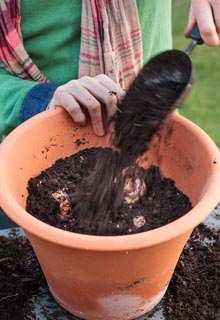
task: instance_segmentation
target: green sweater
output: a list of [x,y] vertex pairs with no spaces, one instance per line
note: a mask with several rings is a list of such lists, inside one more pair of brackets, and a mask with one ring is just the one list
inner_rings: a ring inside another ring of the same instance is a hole
[[[80,43],[81,0],[64,0],[66,1],[55,0],[51,1],[47,0],[21,0],[21,29],[23,38],[24,46],[31,57],[38,67],[47,77],[52,83],[45,88],[45,84],[41,84],[31,81],[21,79],[11,75],[6,71],[0,68],[0,140],[23,121],[45,109],[57,86],[77,78],[79,57]],[[137,0],[137,4],[139,13],[142,32],[144,55],[145,61],[157,53],[171,48],[171,0]]]

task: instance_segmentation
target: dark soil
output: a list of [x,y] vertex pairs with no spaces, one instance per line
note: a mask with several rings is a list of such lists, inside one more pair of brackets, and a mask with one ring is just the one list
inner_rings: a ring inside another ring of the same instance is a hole
[[[0,320],[42,320],[36,316],[35,311],[36,311],[32,299],[35,296],[41,295],[47,299],[54,301],[50,293],[45,279],[35,254],[29,242],[26,237],[19,236],[15,229],[13,229],[9,237],[0,236]],[[55,310],[49,310],[42,311],[44,315],[45,319],[51,320],[60,319],[65,316],[65,320],[77,319],[62,309],[60,312]]]
[[[165,320],[216,320],[220,319],[220,306],[219,302],[220,292],[220,253],[219,249],[220,235],[220,231],[213,230],[201,224],[193,233],[183,251],[165,296],[159,306],[163,306]],[[43,287],[45,296],[52,298],[48,290],[47,285],[34,253],[27,239],[16,235],[9,237],[0,237],[0,320],[21,320],[36,319],[40,320],[36,315],[31,299],[34,294],[38,294]],[[61,319],[66,320],[74,320],[79,319],[66,312],[61,308],[56,311],[52,309],[44,313],[47,320]],[[153,318],[153,311],[144,318],[147,320]]]
[[46,283],[35,255],[27,239],[23,237],[17,237],[15,232],[9,237],[11,238],[0,236],[0,319],[3,320],[13,320],[11,319],[21,320],[25,319],[26,314],[31,315],[31,305],[30,298],[37,293],[40,287],[45,287]]
[[[100,171],[96,171],[96,163],[104,162],[106,171],[111,170],[103,159],[108,159],[113,153],[110,148],[89,148],[67,158],[58,160],[53,166],[44,171],[37,177],[30,179],[28,189],[29,194],[27,200],[27,211],[39,219],[49,224],[65,230],[79,233],[99,235],[121,235],[137,233],[153,229],[169,223],[177,219],[189,211],[192,207],[188,198],[175,187],[174,181],[163,178],[158,167],[152,167],[147,170],[137,168],[139,175],[143,180],[147,186],[147,190],[143,196],[135,203],[126,203],[123,201],[121,205],[111,211],[107,208],[105,208],[106,215],[100,214],[97,207],[99,203],[99,198],[92,198],[92,202],[90,195],[93,194],[98,184],[103,193],[108,192],[109,187],[100,175]],[[117,181],[113,184],[112,190],[114,191],[113,195],[117,197],[119,185]],[[89,210],[81,210],[85,203]],[[104,197],[101,193],[100,197]]]
[[189,242],[181,256],[172,279],[170,283],[169,288],[164,301],[166,320],[172,320],[176,319],[181,320],[191,319],[218,320],[220,319],[220,252],[219,248],[220,238],[220,231],[213,230],[208,228],[203,224],[195,230]]

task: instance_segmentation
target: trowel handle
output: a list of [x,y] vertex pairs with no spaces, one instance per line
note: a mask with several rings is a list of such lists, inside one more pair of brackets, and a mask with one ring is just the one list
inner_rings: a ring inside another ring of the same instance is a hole
[[190,34],[190,38],[196,41],[198,45],[199,44],[203,44],[204,42],[202,38],[201,37],[199,29],[197,24],[196,23],[193,29]]

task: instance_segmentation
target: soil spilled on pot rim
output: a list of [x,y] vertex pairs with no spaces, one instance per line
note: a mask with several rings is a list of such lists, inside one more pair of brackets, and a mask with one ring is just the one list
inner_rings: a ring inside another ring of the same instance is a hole
[[[145,316],[140,317],[143,320],[153,319],[155,313],[158,308],[162,308],[164,320],[196,320],[200,319],[205,320],[217,320],[220,316],[219,298],[220,294],[220,253],[219,249],[220,235],[220,230],[214,230],[202,224],[195,229],[190,238],[181,255],[165,296],[158,306]],[[46,281],[38,263],[35,255],[26,237],[14,233],[8,237],[0,236],[0,320],[24,320],[37,319],[36,310],[32,301],[33,296],[37,295],[41,301],[50,300],[53,307],[42,311],[46,320],[62,319],[65,320],[78,320],[78,318],[70,314],[55,303],[48,289]]]
[[[180,217],[189,211],[192,207],[188,197],[175,187],[174,181],[163,177],[158,167],[151,167],[145,171],[143,168],[137,168],[140,172],[141,179],[138,186],[143,193],[136,194],[129,186],[129,180],[127,180],[127,189],[123,192],[124,200],[120,206],[111,210],[105,207],[105,220],[101,219],[96,208],[99,206],[99,199],[95,198],[90,203],[90,209],[81,217],[82,208],[78,211],[79,205],[82,207],[87,200],[97,187],[97,183],[100,183],[103,190],[107,192],[109,187],[104,184],[107,182],[100,177],[100,170],[97,171],[96,164],[106,158],[106,170],[112,170],[108,166],[107,160],[113,155],[117,158],[117,153],[114,153],[111,148],[89,148],[81,151],[69,157],[57,160],[54,165],[43,171],[37,177],[29,179],[27,205],[27,211],[42,221],[62,229],[79,233],[98,235],[121,235],[137,233],[153,229],[169,223]],[[118,190],[113,188],[113,195],[117,198]],[[117,180],[113,186],[118,185]],[[79,202],[83,198],[83,202]],[[87,208],[88,204],[84,207]]]

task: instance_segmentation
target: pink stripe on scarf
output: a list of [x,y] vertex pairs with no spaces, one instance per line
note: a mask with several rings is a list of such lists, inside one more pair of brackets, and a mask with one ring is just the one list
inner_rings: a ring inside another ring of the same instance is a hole
[[[22,39],[21,35],[20,24],[21,19],[20,10],[20,0],[1,0],[0,13],[0,35],[1,39],[0,44],[0,63],[2,67],[12,74],[20,77],[23,79],[30,79],[30,80],[46,82],[48,81],[46,77],[41,73],[37,67],[33,62],[24,48]],[[28,61],[28,63],[25,62]]]
[[81,30],[81,34],[84,34],[86,36],[94,36],[94,38],[96,38],[96,34],[94,30],[91,30],[87,28],[83,28],[82,26]]
[[5,36],[7,42],[13,49],[17,47],[21,44],[21,40],[18,35],[17,31],[15,29],[11,31],[7,34]]
[[1,60],[7,61],[10,62],[14,60],[14,55],[12,55],[12,53],[8,51],[9,50],[5,47],[2,47],[0,51],[0,56]]
[[34,65],[33,61],[31,61],[23,68],[27,71],[29,71],[34,68],[35,64]]
[[81,57],[82,57],[97,61],[99,61],[99,56],[97,55],[93,55],[87,52],[82,52],[80,53]]

